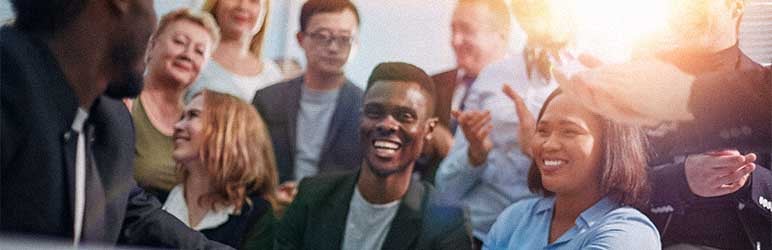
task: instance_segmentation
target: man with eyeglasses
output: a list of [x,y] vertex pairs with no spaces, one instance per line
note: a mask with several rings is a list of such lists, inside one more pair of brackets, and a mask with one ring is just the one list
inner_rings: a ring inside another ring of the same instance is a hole
[[300,30],[295,37],[307,56],[306,72],[298,78],[274,85],[256,92],[253,103],[266,122],[273,144],[281,184],[279,195],[280,202],[285,205],[291,202],[296,192],[296,182],[305,177],[313,176],[319,173],[344,171],[360,165],[361,156],[358,138],[358,121],[361,107],[363,91],[344,76],[343,68],[355,43],[355,38],[358,31],[359,17],[356,7],[349,0],[310,0],[302,6],[300,18]]

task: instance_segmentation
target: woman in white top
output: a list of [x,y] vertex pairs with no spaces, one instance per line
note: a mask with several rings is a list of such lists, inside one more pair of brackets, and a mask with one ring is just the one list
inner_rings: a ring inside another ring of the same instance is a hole
[[185,100],[189,102],[192,96],[204,89],[209,89],[220,92],[232,94],[250,103],[256,91],[283,80],[281,72],[276,63],[262,57],[261,52],[265,38],[268,21],[268,14],[270,9],[268,0],[208,0],[204,3],[203,10],[211,13],[220,27],[222,36],[221,42],[212,55],[213,59],[202,72],[200,77],[189,90]]

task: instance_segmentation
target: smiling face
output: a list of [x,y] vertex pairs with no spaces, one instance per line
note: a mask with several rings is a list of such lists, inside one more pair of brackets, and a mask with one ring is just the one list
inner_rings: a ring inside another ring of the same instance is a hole
[[602,148],[601,142],[603,135],[601,122],[598,117],[582,106],[572,101],[564,95],[558,95],[549,103],[537,125],[537,130],[531,145],[535,163],[541,176],[542,184],[545,189],[556,194],[570,194],[591,191],[599,191]]
[[180,19],[170,24],[151,41],[151,49],[149,52],[149,75],[154,76],[177,83],[179,88],[184,88],[190,85],[198,76],[202,67],[210,57],[213,42],[211,37],[206,29],[200,25],[187,19]]
[[484,67],[503,55],[505,52],[507,44],[506,38],[501,31],[496,30],[496,21],[493,13],[487,6],[480,4],[465,3],[458,6],[453,14],[451,26],[451,44],[456,56],[457,65],[469,73],[476,74]]
[[417,83],[381,80],[375,82],[366,93],[363,112],[360,125],[360,138],[362,147],[364,147],[365,161],[369,171],[380,177],[384,177],[411,169],[415,161],[420,155],[425,141],[430,139],[431,132],[436,123],[436,118],[429,118],[426,108],[429,104],[427,94]]
[[191,100],[191,102],[184,108],[182,118],[175,124],[173,137],[174,143],[174,149],[172,153],[173,159],[178,163],[185,165],[190,162],[201,161],[199,154],[202,145],[203,137],[203,123],[202,119],[204,100],[203,95],[198,95]]
[[219,0],[217,3],[213,12],[216,17],[217,22],[222,31],[225,36],[239,38],[245,36],[251,37],[258,33],[263,27],[263,21],[265,17],[264,11],[265,7],[265,0]]
[[345,9],[339,12],[325,12],[314,14],[309,20],[305,31],[301,31],[297,35],[298,42],[303,49],[306,57],[308,70],[313,71],[325,75],[343,75],[343,67],[347,61],[352,48],[358,25],[356,17],[351,10]]

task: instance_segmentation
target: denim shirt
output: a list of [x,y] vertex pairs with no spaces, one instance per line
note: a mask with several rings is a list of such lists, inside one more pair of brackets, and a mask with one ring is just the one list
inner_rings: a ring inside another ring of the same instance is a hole
[[554,197],[540,197],[521,201],[507,208],[496,221],[484,242],[483,249],[497,250],[502,249],[542,249],[546,250],[559,249],[638,249],[642,250],[655,249],[661,249],[659,233],[653,223],[645,216],[636,209],[621,205],[605,197],[580,214],[575,222],[575,226],[567,231],[552,243],[548,243],[549,231],[555,202]]

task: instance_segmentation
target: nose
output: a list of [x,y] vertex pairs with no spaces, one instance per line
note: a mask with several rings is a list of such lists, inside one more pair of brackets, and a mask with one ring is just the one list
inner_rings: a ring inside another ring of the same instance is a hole
[[451,37],[451,42],[453,46],[460,46],[463,42],[464,38],[462,34],[459,32],[452,32]]
[[174,128],[175,132],[178,130],[183,130],[185,122],[185,118],[181,119],[174,124]]
[[390,115],[389,115],[382,119],[376,126],[376,131],[381,135],[386,135],[394,133],[398,130],[399,126],[399,122]]
[[562,145],[562,144],[559,140],[556,135],[551,135],[546,138],[542,144],[544,151],[555,151],[561,149]]

